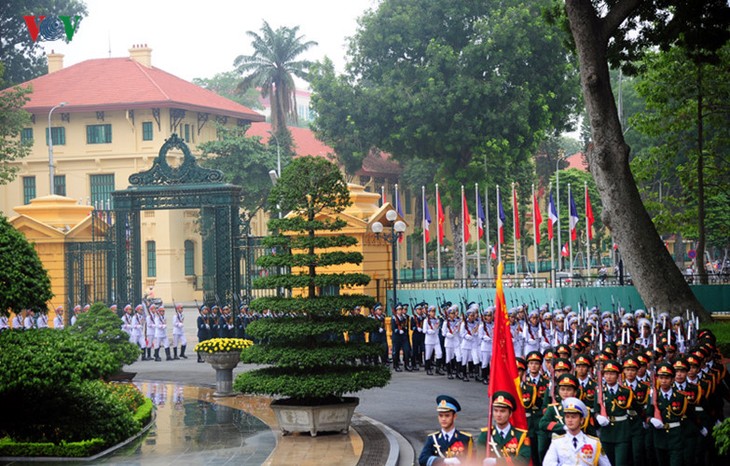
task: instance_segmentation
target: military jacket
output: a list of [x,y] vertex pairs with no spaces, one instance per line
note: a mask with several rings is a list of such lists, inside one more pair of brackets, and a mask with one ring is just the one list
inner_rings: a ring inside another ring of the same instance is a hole
[[[631,407],[633,400],[633,393],[631,389],[617,384],[615,387],[616,393],[612,394],[608,386],[604,385],[603,390],[603,400],[606,412],[606,415],[609,419],[609,424],[601,427],[601,440],[605,442],[628,442],[630,438],[630,426],[628,422],[629,418],[628,411]],[[594,411],[598,414],[602,409],[597,396],[594,406]]]
[[579,392],[578,398],[582,401],[589,406],[595,404],[596,392],[596,382],[592,378],[588,377],[584,386],[582,380],[578,379],[581,384]]
[[576,444],[573,443],[573,436],[565,434],[553,439],[543,461],[545,465],[558,466],[589,465],[610,466],[610,462],[605,454],[604,454],[600,440],[594,436],[587,435],[581,432],[575,438],[578,440]]
[[431,466],[440,459],[458,457],[463,463],[474,460],[473,441],[471,435],[456,430],[448,441],[442,432],[438,431],[428,435],[418,459],[420,466]]
[[655,447],[662,449],[676,449],[678,445],[682,445],[682,429],[680,429],[682,421],[686,419],[687,410],[689,405],[686,397],[677,390],[673,388],[669,400],[665,399],[660,389],[655,390],[657,398],[657,403],[664,425],[663,429],[654,429],[654,441]]
[[477,440],[477,445],[485,447],[485,456],[486,454],[486,447],[490,448],[490,458],[497,458],[497,464],[507,464],[528,465],[531,457],[531,442],[527,431],[511,426],[508,435],[503,439],[496,428],[492,428],[491,438],[494,445],[486,446],[487,436],[487,427],[481,429],[481,433]]

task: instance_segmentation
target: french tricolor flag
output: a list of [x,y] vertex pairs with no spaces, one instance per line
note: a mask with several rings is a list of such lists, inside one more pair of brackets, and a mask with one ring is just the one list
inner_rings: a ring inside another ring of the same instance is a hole
[[425,196],[423,198],[423,203],[424,215],[422,225],[423,230],[424,234],[424,239],[426,243],[430,242],[430,232],[429,230],[431,222],[431,218],[430,213],[428,209],[428,205]]
[[553,225],[558,222],[558,217],[553,197],[553,193],[551,191],[549,201],[549,212],[548,233],[548,237],[551,241],[554,235],[553,230]]
[[571,192],[570,195],[569,201],[570,205],[570,215],[569,224],[570,228],[571,240],[574,241],[577,239],[577,232],[576,227],[579,221],[578,213],[574,199]]

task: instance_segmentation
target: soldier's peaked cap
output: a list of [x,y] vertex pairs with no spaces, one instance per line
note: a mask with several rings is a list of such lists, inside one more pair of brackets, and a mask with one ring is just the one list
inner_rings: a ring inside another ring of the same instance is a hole
[[535,361],[542,362],[543,358],[542,354],[538,351],[532,351],[527,354],[526,358],[527,362],[531,361]]
[[568,386],[573,387],[577,389],[578,388],[580,384],[578,380],[574,375],[570,374],[564,374],[559,377],[558,381],[558,385],[561,386]]
[[672,377],[674,377],[675,373],[675,370],[671,363],[664,361],[657,366],[656,373],[659,376],[664,375]]
[[446,395],[440,395],[436,398],[437,404],[437,411],[440,412],[449,412],[447,411],[459,412],[461,409],[460,405],[457,400],[450,396]]
[[617,361],[612,359],[608,359],[604,364],[602,368],[603,373],[604,372],[621,372],[622,370],[621,364]]
[[502,407],[507,408],[513,411],[515,410],[516,406],[515,398],[508,392],[504,391],[499,391],[493,394],[492,401],[492,407]]
[[568,397],[562,401],[562,405],[565,413],[576,413],[580,414],[584,417],[588,416],[587,415],[587,407],[582,401],[577,398],[573,397]]

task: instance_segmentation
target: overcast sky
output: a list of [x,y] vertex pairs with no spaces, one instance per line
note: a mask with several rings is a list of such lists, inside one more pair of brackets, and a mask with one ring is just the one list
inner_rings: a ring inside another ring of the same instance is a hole
[[109,57],[110,47],[112,57],[126,57],[132,44],[146,44],[152,48],[152,65],[187,80],[212,77],[216,73],[233,70],[233,60],[240,54],[249,55],[253,53],[246,31],[259,32],[265,19],[273,28],[300,26],[299,33],[307,40],[317,41],[318,46],[312,48],[303,57],[312,60],[320,60],[326,55],[333,60],[338,71],[343,71],[346,51],[346,39],[354,34],[358,19],[366,10],[377,6],[377,0],[292,0],[242,1],[206,0],[199,2],[187,2],[167,0],[86,0],[88,15],[81,21],[77,33],[69,44],[59,41],[43,43],[45,50],[65,54],[64,67],[89,59]]

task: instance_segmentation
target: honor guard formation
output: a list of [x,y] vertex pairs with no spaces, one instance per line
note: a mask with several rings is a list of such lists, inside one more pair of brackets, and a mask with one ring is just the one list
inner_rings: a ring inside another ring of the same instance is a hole
[[[581,305],[574,311],[571,306],[533,309],[523,304],[508,310],[510,332],[518,374],[521,400],[508,392],[498,391],[491,398],[492,425],[482,429],[475,443],[471,435],[456,429],[455,422],[461,407],[453,397],[443,395],[436,398],[440,430],[429,435],[417,461],[424,466],[444,464],[483,464],[683,466],[715,465],[721,463],[710,431],[724,419],[724,402],[730,400],[730,381],[713,333],[699,327],[699,319],[688,311],[686,315],[670,317],[669,313],[619,308],[610,312]],[[381,348],[377,356],[352,363],[391,365],[395,372],[425,370],[426,376],[443,376],[451,380],[489,384],[495,308],[472,303],[455,304],[447,301],[434,306],[427,303],[397,304],[390,319],[386,318],[382,304],[375,304],[368,317],[377,321],[377,330],[368,334],[332,335],[353,342],[366,342]],[[121,314],[121,327],[142,350],[142,360],[161,361],[160,350],[164,349],[166,360],[187,359],[183,307],[176,303],[171,317],[162,304],[146,301],[136,306],[125,305]],[[274,317],[272,311],[256,312],[241,304],[235,314],[228,305],[201,306],[196,321],[199,341],[215,338],[249,338],[246,332],[248,324],[258,319]],[[0,330],[13,329],[27,330],[48,327],[48,315],[28,310],[14,316],[11,323],[0,316]],[[524,409],[528,428],[520,430],[511,423],[516,409]],[[64,328],[64,308],[56,307],[53,327]],[[70,320],[70,325],[91,306],[75,305]],[[362,314],[359,306],[348,312],[354,316]]]
[[[712,465],[720,462],[710,430],[724,419],[724,401],[730,401],[730,380],[711,331],[699,329],[699,319],[690,313],[673,317],[664,312],[637,310],[631,313],[620,307],[611,313],[581,306],[575,311],[569,306],[552,310],[546,305],[531,311],[524,305],[509,309],[510,330],[520,382],[521,401],[506,392],[496,392],[492,398],[492,426],[483,428],[475,443],[469,434],[455,430],[454,423],[461,406],[451,397],[441,396],[436,400],[441,430],[429,435],[419,458],[420,465],[451,464],[636,465]],[[411,316],[407,304],[398,304],[390,326],[393,334],[392,359],[394,371],[416,371],[422,365],[428,374],[488,384],[494,326],[494,308],[471,303],[460,306],[447,302],[435,307],[424,302],[415,305]],[[522,404],[527,417],[527,429],[516,428],[509,422],[518,402]],[[382,322],[378,334],[385,334],[381,307],[377,305],[372,317]],[[383,338],[373,339],[369,341],[385,345]]]

